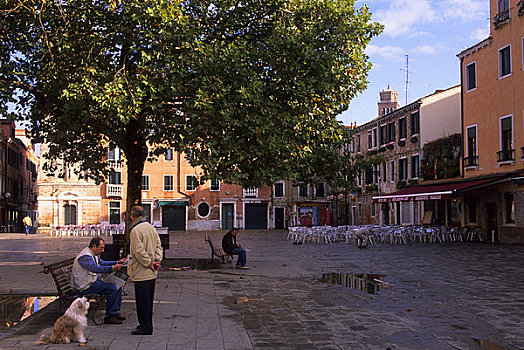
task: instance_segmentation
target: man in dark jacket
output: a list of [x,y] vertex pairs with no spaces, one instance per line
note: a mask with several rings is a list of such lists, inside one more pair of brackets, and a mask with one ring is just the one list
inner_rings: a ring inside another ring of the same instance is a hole
[[223,237],[222,242],[222,248],[226,254],[233,255],[238,255],[237,263],[236,264],[236,268],[243,269],[250,269],[246,265],[246,250],[241,247],[241,245],[236,243],[236,237],[239,231],[237,228],[233,228]]

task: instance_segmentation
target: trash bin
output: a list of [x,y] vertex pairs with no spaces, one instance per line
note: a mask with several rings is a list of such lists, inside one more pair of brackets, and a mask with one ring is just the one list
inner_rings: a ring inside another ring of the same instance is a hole
[[107,261],[114,261],[119,260],[120,252],[120,246],[115,244],[105,244],[105,248],[103,252],[100,255],[101,259]]

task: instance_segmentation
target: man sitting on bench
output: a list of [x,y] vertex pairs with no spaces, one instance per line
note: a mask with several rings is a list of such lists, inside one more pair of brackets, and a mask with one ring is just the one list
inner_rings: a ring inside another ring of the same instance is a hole
[[243,269],[250,269],[246,265],[246,250],[241,247],[241,245],[236,243],[236,237],[239,231],[237,228],[233,228],[223,237],[222,242],[222,248],[225,253],[231,255],[238,255],[237,263],[236,264],[236,268]]
[[106,295],[106,316],[104,319],[104,324],[122,324],[126,318],[118,312],[121,308],[122,288],[118,289],[114,284],[103,282],[100,278],[100,273],[110,273],[113,271],[121,269],[126,260],[125,258],[117,261],[104,261],[98,257],[104,251],[105,243],[101,237],[94,237],[90,242],[88,247],[84,248],[76,257],[73,264],[71,276],[71,286],[83,295],[91,294]]

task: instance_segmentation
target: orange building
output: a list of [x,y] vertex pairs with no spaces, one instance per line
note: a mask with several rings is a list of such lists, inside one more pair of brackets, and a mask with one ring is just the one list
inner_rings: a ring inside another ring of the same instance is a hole
[[480,226],[487,241],[524,242],[524,89],[524,1],[512,0],[490,0],[490,37],[456,55],[460,58],[461,71],[461,93],[463,102],[462,117],[463,151],[462,175],[468,179],[486,179],[483,185],[473,192],[464,195],[463,225]]

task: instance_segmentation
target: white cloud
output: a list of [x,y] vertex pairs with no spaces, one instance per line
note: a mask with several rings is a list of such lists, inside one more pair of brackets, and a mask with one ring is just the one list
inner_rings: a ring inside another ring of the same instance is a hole
[[416,47],[411,51],[415,54],[432,55],[436,55],[438,51],[437,50],[434,46],[428,45],[424,45]]
[[489,17],[489,2],[481,0],[445,0],[438,2],[442,13],[444,22],[450,19],[458,19],[465,22],[469,22],[480,19]]
[[404,60],[405,55],[405,51],[402,47],[388,46],[382,46],[382,47],[374,45],[368,45],[365,52],[372,58],[377,56],[384,59],[389,60],[395,61]]
[[487,38],[489,35],[490,28],[489,27],[489,22],[488,25],[486,28],[481,29],[477,29],[472,33],[471,38],[472,39],[479,41],[481,41]]
[[409,34],[410,35],[416,33],[413,28],[418,24],[422,24],[435,21],[437,19],[437,15],[430,3],[429,0],[394,0],[389,3],[389,7],[386,9],[377,10],[376,15],[377,21],[385,25],[384,34],[394,37],[401,35]]

